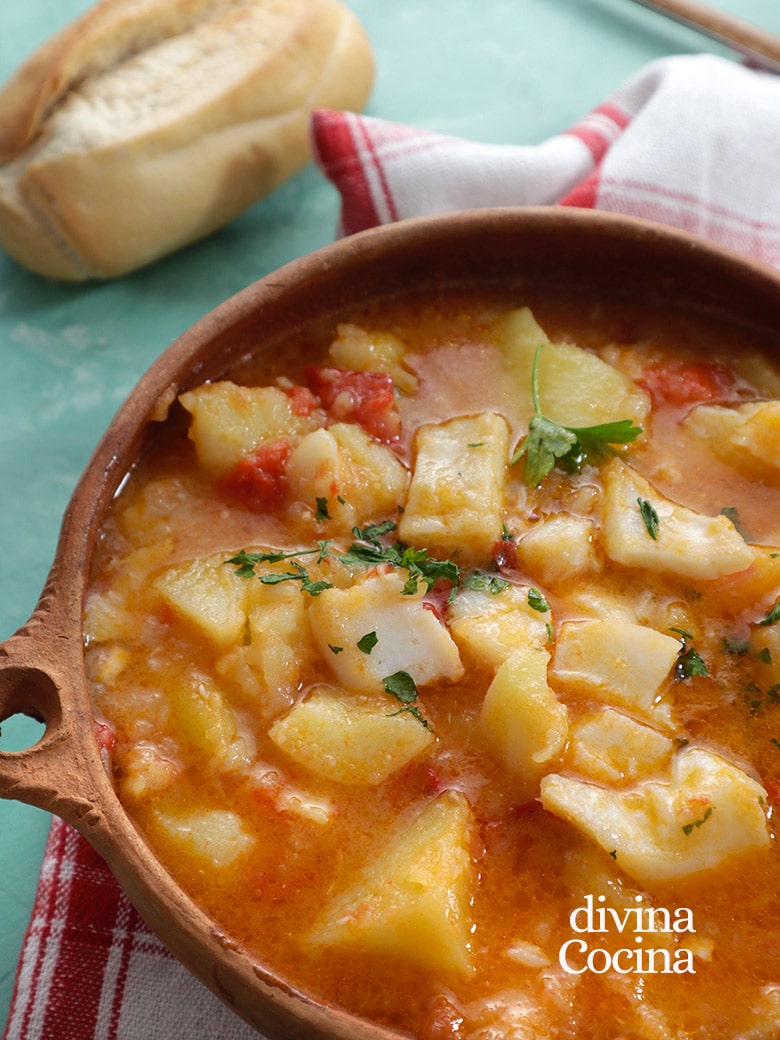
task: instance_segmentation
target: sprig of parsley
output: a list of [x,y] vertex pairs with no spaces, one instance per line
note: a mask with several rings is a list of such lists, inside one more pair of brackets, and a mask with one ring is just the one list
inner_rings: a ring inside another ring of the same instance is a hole
[[558,463],[564,463],[569,469],[577,471],[588,461],[594,462],[613,450],[613,445],[632,443],[644,431],[631,420],[627,419],[585,427],[571,427],[556,422],[543,415],[540,407],[538,365],[543,344],[536,348],[532,366],[531,379],[534,414],[530,420],[528,433],[523,443],[511,459],[512,466],[525,456],[523,479],[528,486],[538,486]]
[[[330,553],[330,541],[319,541],[316,548],[289,552],[271,551],[249,552],[243,549],[225,562],[235,565],[237,576],[247,579],[257,576],[261,584],[274,585],[289,581],[300,581],[302,589],[313,596],[318,596],[324,590],[332,587],[332,583],[325,581],[313,581],[304,566],[297,561],[302,557],[317,556],[316,562],[321,563]],[[274,571],[257,575],[255,566],[259,563],[275,563],[290,560],[292,571]]]
[[409,574],[403,589],[403,595],[416,594],[419,583],[424,583],[428,592],[439,578],[452,582],[453,592],[460,581],[460,569],[454,561],[429,558],[427,548],[417,549],[397,541],[385,547],[380,541],[380,536],[393,532],[397,525],[391,521],[386,521],[382,524],[363,528],[355,527],[352,533],[357,540],[339,557],[344,564],[365,564],[372,565],[387,563],[406,570]]
[[[301,581],[304,590],[315,596],[332,585],[328,582],[311,580],[299,560],[306,557],[315,557],[314,562],[320,563],[327,557],[340,560],[343,564],[374,566],[385,563],[406,570],[408,575],[402,590],[403,595],[415,595],[421,582],[429,592],[437,580],[442,579],[451,582],[453,597],[461,581],[461,568],[452,560],[440,560],[429,557],[427,548],[416,549],[397,541],[389,545],[383,545],[381,538],[397,529],[395,522],[388,520],[378,524],[352,528],[355,540],[343,553],[333,550],[331,540],[318,541],[315,548],[287,552],[274,550],[254,552],[242,550],[226,561],[235,566],[239,576],[248,579],[256,575],[261,583],[271,585],[294,580]],[[256,565],[262,563],[276,563],[289,560],[293,569],[289,571],[257,574]]]

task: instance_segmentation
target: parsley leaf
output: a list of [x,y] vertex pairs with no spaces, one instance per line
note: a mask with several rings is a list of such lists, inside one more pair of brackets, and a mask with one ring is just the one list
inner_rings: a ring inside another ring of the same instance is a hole
[[470,573],[463,581],[463,587],[469,590],[486,591],[493,595],[497,595],[509,586],[509,581],[497,574],[490,574],[483,571],[475,570]]
[[357,644],[358,650],[369,655],[378,642],[378,638],[375,631],[372,631],[367,633],[358,640]]
[[551,471],[558,460],[570,455],[577,446],[577,438],[573,431],[546,418],[542,415],[537,414],[530,420],[527,438],[512,460],[514,464],[524,452],[526,456],[523,474],[524,482],[530,486],[538,486]]
[[762,626],[770,626],[780,621],[780,598],[778,600],[767,614],[759,623]]
[[698,652],[688,641],[693,638],[690,633],[680,628],[672,627],[669,629],[682,637],[682,645],[679,652],[674,672],[674,678],[678,681],[683,681],[695,676],[705,676],[709,674],[706,664]]
[[527,600],[529,605],[532,609],[541,613],[545,613],[550,610],[550,606],[543,594],[535,587],[528,588]]
[[417,699],[418,691],[414,680],[410,674],[404,671],[398,671],[382,679],[385,691],[393,696],[402,703],[407,704],[412,703]]
[[433,729],[428,722],[422,715],[415,703],[418,696],[417,687],[411,675],[404,671],[398,671],[382,679],[385,691],[399,701],[403,707],[390,714],[396,715],[409,711],[427,730]]
[[387,563],[407,570],[409,575],[403,590],[404,595],[412,595],[417,592],[419,582],[423,582],[429,592],[437,579],[444,579],[453,583],[453,592],[460,580],[460,569],[454,561],[429,558],[427,549],[416,549],[397,541],[389,546],[383,546],[379,540],[380,536],[395,530],[396,525],[391,520],[382,524],[353,529],[353,534],[359,541],[354,542],[340,557],[341,561],[349,565],[359,564],[372,565]]
[[649,535],[653,540],[657,540],[660,524],[659,518],[657,512],[653,506],[648,500],[638,497],[637,501],[642,519]]
[[509,463],[513,465],[525,456],[523,479],[528,486],[538,486],[558,462],[565,462],[571,468],[578,470],[587,461],[596,462],[600,456],[611,453],[615,444],[626,444],[635,441],[642,431],[630,418],[587,427],[571,427],[556,422],[543,415],[540,407],[538,381],[538,365],[543,344],[536,348],[531,375],[534,414],[529,423],[528,435]]
[[360,541],[367,542],[376,546],[380,546],[380,538],[384,535],[392,532],[396,530],[397,526],[393,520],[388,520],[381,523],[368,525],[363,528],[357,527],[353,528],[352,533],[354,537]]
[[740,516],[736,507],[731,507],[727,506],[720,509],[720,514],[728,518],[742,538],[746,541],[750,540],[747,536],[741,522]]
[[[242,550],[226,562],[235,566],[237,575],[246,579],[256,576],[261,583],[267,585],[276,585],[288,581],[300,581],[302,589],[313,596],[319,595],[324,590],[333,586],[328,581],[312,581],[304,567],[296,561],[300,557],[317,555],[317,562],[321,562],[329,553],[329,541],[317,542],[317,548],[307,550],[287,552],[278,551],[252,552]],[[256,563],[275,563],[290,559],[293,570],[284,572],[277,571],[256,575]]]
[[242,550],[231,558],[225,562],[235,565],[237,576],[247,579],[254,577],[255,573],[255,564],[260,561],[261,554],[255,553],[250,553],[245,550]]
[[712,815],[714,808],[715,807],[709,806],[702,817],[695,821],[682,826],[683,833],[688,837],[694,829],[697,829],[703,825]]
[[300,581],[302,589],[312,596],[316,596],[326,589],[333,587],[331,582],[323,581],[312,581],[304,567],[296,562],[292,563],[294,570],[287,572],[275,572],[259,575],[259,580],[262,584],[271,585],[276,585],[286,581]]

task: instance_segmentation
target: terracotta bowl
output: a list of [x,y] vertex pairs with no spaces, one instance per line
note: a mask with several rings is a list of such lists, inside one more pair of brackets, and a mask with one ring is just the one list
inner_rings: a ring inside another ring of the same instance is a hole
[[34,747],[16,753],[0,752],[0,794],[53,812],[77,828],[105,860],[140,913],[178,959],[240,1015],[273,1040],[340,1038],[352,1040],[383,1040],[398,1035],[322,1004],[271,973],[258,958],[222,932],[185,894],[161,866],[123,810],[103,766],[94,733],[82,651],[82,609],[95,535],[120,482],[155,431],[156,420],[180,391],[224,374],[250,349],[268,350],[297,328],[375,298],[446,286],[511,285],[519,289],[547,289],[622,296],[749,324],[765,334],[780,331],[780,274],[686,235],[643,222],[584,211],[552,209],[482,211],[409,221],[354,236],[292,263],[234,296],[188,330],[160,356],[125,402],[98,445],[65,514],[55,561],[37,608],[26,625],[0,646],[0,721],[20,712],[43,720],[46,732]]

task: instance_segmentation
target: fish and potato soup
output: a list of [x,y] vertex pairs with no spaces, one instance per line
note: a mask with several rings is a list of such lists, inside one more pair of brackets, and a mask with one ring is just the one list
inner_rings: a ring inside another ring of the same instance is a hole
[[780,784],[780,366],[744,330],[621,304],[444,293],[431,298],[378,304],[297,336],[268,356],[181,394],[102,524],[84,607],[86,664],[100,743],[121,801],[163,863],[215,922],[298,989],[420,1039],[769,1040],[780,1035],[780,859],[774,827]]

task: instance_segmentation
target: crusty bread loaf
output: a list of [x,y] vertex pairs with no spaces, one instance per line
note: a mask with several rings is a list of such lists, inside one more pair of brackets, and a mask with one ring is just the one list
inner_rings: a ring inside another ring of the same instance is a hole
[[20,264],[49,277],[72,280],[113,277],[142,266],[215,230],[281,183],[310,159],[309,114],[316,106],[360,110],[369,96],[374,74],[372,50],[357,18],[337,0],[103,0],[40,47],[0,90],[0,243]]

